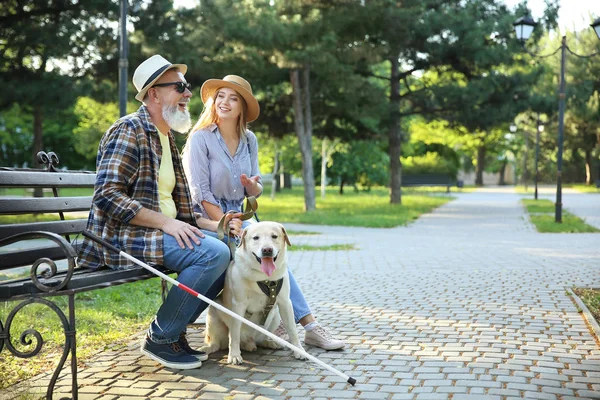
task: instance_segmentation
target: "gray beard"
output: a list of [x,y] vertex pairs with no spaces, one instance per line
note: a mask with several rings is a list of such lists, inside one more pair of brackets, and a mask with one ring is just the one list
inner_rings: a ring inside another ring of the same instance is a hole
[[186,109],[185,111],[181,111],[178,109],[178,105],[173,105],[171,106],[164,106],[162,110],[162,114],[163,118],[170,128],[175,131],[182,134],[186,133],[190,130],[192,123],[189,111]]

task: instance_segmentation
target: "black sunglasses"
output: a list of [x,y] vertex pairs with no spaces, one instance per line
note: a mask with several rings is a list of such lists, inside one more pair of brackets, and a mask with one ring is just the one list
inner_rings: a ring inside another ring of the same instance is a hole
[[175,85],[176,87],[176,91],[179,93],[184,93],[187,88],[190,92],[192,89],[192,87],[190,83],[184,82],[170,82],[166,83],[162,83],[153,85],[153,87],[162,87]]

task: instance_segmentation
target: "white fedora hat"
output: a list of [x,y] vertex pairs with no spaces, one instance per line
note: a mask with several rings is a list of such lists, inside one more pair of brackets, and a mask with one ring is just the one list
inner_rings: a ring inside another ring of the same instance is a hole
[[133,81],[135,88],[139,91],[135,97],[139,101],[143,101],[147,91],[166,71],[176,68],[184,75],[187,71],[187,65],[183,64],[172,64],[162,56],[158,55],[154,55],[146,60],[137,67],[133,75]]
[[251,122],[258,118],[260,111],[259,103],[253,94],[251,86],[248,81],[237,75],[228,75],[221,79],[210,79],[204,82],[201,88],[201,97],[204,104],[213,96],[215,92],[224,87],[226,87],[234,90],[242,96],[247,104],[246,121]]

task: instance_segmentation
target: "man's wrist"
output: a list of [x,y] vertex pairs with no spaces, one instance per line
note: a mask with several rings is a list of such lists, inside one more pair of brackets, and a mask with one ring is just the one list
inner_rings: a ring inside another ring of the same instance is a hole
[[164,220],[163,220],[162,224],[161,224],[159,229],[161,230],[165,230],[163,229],[166,223],[168,222],[169,218],[165,216]]

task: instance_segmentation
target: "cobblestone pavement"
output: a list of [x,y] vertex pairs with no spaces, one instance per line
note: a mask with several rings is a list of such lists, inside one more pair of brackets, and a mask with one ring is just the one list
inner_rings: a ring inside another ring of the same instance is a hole
[[[319,320],[349,344],[344,351],[328,352],[308,347],[310,353],[358,380],[353,388],[339,377],[309,362],[295,361],[288,350],[244,353],[245,363],[237,367],[225,364],[225,352],[218,353],[196,371],[168,370],[138,353],[142,332],[127,347],[110,350],[97,355],[80,370],[80,399],[271,399],[505,399],[516,398],[543,399],[600,398],[600,347],[564,288],[600,284],[600,234],[538,234],[531,226],[517,195],[506,189],[481,189],[474,193],[457,193],[455,199],[407,227],[380,229],[286,225],[288,230],[309,230],[321,235],[292,235],[292,244],[315,244],[354,243],[358,250],[290,253],[290,264]],[[202,330],[195,330],[191,337],[192,346],[202,343]]]

